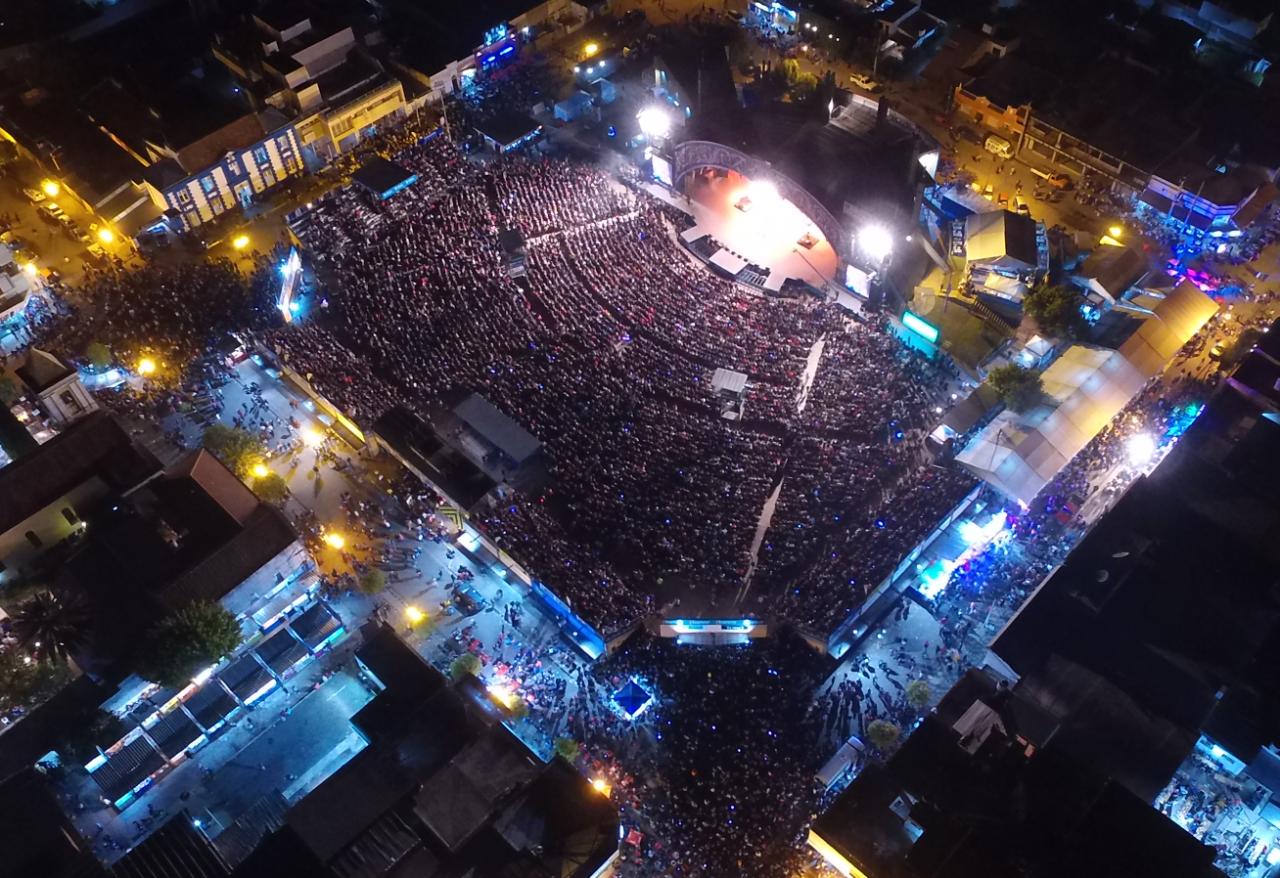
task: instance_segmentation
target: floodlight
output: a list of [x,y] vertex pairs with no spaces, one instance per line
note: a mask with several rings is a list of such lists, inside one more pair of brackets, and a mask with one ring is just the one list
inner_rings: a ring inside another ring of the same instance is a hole
[[881,225],[869,225],[862,228],[857,237],[857,243],[862,252],[876,262],[880,262],[886,259],[891,253],[893,249],[893,236],[887,228]]
[[1126,451],[1130,463],[1135,466],[1142,466],[1149,462],[1156,452],[1156,444],[1154,439],[1146,433],[1140,433],[1129,438],[1126,444]]
[[768,204],[776,202],[781,198],[775,184],[768,180],[752,180],[748,183],[746,194],[755,204]]
[[642,133],[647,137],[651,139],[665,138],[671,131],[671,119],[667,111],[657,106],[643,108],[636,116]]

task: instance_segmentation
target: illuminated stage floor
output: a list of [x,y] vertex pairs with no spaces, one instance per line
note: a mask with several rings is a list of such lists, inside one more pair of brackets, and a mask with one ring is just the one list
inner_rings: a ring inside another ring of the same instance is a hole
[[[784,279],[792,278],[806,282],[820,289],[829,281],[834,281],[838,263],[836,252],[811,222],[791,203],[779,198],[771,203],[754,203],[745,211],[736,206],[743,194],[746,181],[732,175],[728,178],[717,178],[709,182],[700,178],[691,179],[687,186],[696,223],[695,231],[711,235],[726,248],[737,253],[750,262],[771,270],[767,288],[776,290]],[[816,240],[812,247],[806,248],[797,243],[808,231]]]

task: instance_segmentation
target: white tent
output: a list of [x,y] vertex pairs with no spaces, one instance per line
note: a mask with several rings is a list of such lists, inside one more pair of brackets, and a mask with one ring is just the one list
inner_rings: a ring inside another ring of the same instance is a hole
[[1185,281],[1154,305],[1151,316],[1144,320],[1142,326],[1120,346],[1119,350],[1136,369],[1148,378],[1160,373],[1172,358],[1217,312],[1219,305],[1193,284]]
[[1006,410],[984,429],[956,458],[961,464],[1011,497],[1028,503],[1127,403],[1141,388],[1147,378],[1119,352],[1076,345],[1070,348],[1041,375],[1047,402],[1022,417]]

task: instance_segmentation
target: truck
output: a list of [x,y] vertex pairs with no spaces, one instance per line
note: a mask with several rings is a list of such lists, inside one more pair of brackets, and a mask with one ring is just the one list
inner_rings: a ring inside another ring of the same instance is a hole
[[1002,158],[1011,159],[1014,154],[1012,144],[1007,140],[997,135],[992,134],[987,137],[984,144],[987,151]]

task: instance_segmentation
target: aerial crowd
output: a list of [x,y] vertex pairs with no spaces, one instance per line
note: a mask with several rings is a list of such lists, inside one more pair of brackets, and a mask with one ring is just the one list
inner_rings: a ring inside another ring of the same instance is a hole
[[[518,490],[480,521],[481,528],[606,636],[628,627],[652,608],[655,583],[681,581],[714,597],[735,593],[755,567],[752,591],[762,613],[780,606],[797,623],[825,631],[845,616],[972,485],[968,477],[928,464],[922,442],[927,413],[944,392],[946,376],[902,346],[877,318],[855,317],[823,301],[767,299],[711,274],[676,241],[682,217],[628,180],[619,181],[588,165],[518,156],[472,163],[441,133],[397,153],[395,159],[419,180],[385,202],[353,185],[319,199],[298,232],[315,259],[324,297],[307,318],[273,332],[265,340],[294,368],[359,422],[370,423],[396,404],[425,413],[477,391],[543,443],[550,476],[535,489]],[[748,374],[744,419],[736,424],[723,420],[709,379],[717,366]],[[513,278],[499,234],[513,228],[523,237],[527,271]],[[766,500],[781,481],[779,500],[753,566],[751,548]],[[817,345],[816,373],[805,366]]]

